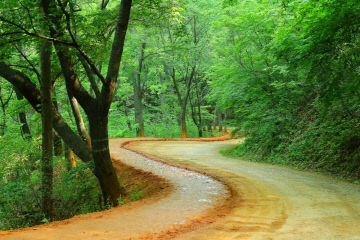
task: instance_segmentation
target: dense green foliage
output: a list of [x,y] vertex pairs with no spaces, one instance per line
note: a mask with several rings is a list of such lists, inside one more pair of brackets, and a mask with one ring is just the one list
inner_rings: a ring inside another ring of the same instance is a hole
[[215,27],[220,32],[213,42],[216,56],[221,59],[213,68],[213,92],[215,96],[223,95],[222,106],[233,110],[239,127],[248,135],[244,144],[233,151],[234,156],[251,152],[256,154],[250,158],[259,160],[324,170],[351,178],[360,178],[359,113],[359,50],[360,5],[358,1],[320,0],[322,1],[242,1],[223,10],[229,14],[223,16]]
[[[41,195],[40,191],[41,175],[40,164],[41,152],[40,150],[41,146],[38,138],[31,142],[23,140],[21,137],[5,137],[0,138],[0,159],[2,159],[0,167],[0,178],[4,180],[0,182],[0,229],[11,229],[30,226],[47,222],[48,221],[43,214],[41,210]],[[61,157],[56,157],[54,163],[54,192],[53,196],[54,202],[54,220],[60,220],[68,218],[75,215],[97,211],[102,209],[101,202],[101,193],[95,178],[88,169],[89,165],[81,164],[69,172],[65,163]]]

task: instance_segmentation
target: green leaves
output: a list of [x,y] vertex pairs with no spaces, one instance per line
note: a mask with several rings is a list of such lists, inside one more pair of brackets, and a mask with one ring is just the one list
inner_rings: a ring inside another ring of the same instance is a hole
[[324,169],[348,175],[350,170],[355,171],[351,176],[359,176],[358,154],[360,146],[353,146],[353,136],[358,136],[359,126],[354,123],[360,121],[360,111],[358,103],[360,99],[359,70],[360,3],[356,1],[319,0],[321,1],[284,1],[280,4],[273,1],[243,1],[235,5],[227,4],[213,25],[212,55],[216,60],[208,76],[212,78],[212,98],[218,100],[223,108],[232,110],[238,126],[237,130],[243,130],[250,135],[241,148],[234,151],[238,153],[254,152],[261,158],[277,162],[299,164],[305,166]]

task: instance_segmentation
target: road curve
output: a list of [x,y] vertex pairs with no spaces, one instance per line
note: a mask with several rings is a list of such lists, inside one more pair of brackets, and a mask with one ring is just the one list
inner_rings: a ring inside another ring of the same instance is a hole
[[164,178],[170,183],[171,191],[164,196],[158,196],[154,198],[136,202],[117,208],[107,211],[83,215],[67,220],[34,227],[7,232],[0,232],[0,240],[87,240],[153,239],[171,239],[179,232],[191,231],[194,227],[198,227],[202,224],[209,222],[209,217],[213,217],[220,215],[215,210],[223,211],[224,205],[230,197],[230,192],[226,186],[211,177],[204,175],[194,171],[167,165],[158,161],[154,161],[138,154],[121,148],[125,139],[110,139],[110,149],[112,157],[119,158],[124,163],[138,169]]
[[200,240],[242,239],[261,240],[273,239],[278,240],[360,240],[360,186],[337,180],[318,174],[297,171],[286,168],[264,164],[248,162],[222,156],[219,152],[222,149],[232,147],[240,142],[232,140],[224,142],[161,142],[157,141],[149,142],[131,142],[127,147],[131,149],[165,159],[172,163],[194,168],[215,175],[232,188],[234,193],[233,208],[229,214],[213,223],[187,233],[178,235],[173,239]]

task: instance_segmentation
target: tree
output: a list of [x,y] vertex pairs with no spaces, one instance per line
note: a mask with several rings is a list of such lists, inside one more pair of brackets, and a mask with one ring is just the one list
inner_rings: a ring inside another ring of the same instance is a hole
[[144,125],[143,110],[143,106],[142,99],[143,91],[141,83],[141,76],[143,67],[143,63],[145,59],[144,53],[145,51],[146,46],[146,42],[141,43],[141,51],[138,63],[138,69],[137,73],[135,72],[132,73],[133,82],[134,96],[135,119],[135,120],[139,127],[137,129],[137,136],[144,137]]
[[[120,5],[114,38],[106,77],[103,76],[79,45],[76,38],[73,34],[71,27],[71,17],[66,9],[67,5],[59,1],[43,0],[41,4],[44,11],[50,33],[50,38],[37,33],[33,33],[13,22],[5,18],[1,17],[2,22],[15,28],[22,33],[28,35],[52,41],[62,69],[69,95],[74,96],[83,108],[88,117],[90,126],[90,135],[92,142],[92,150],[90,151],[88,147],[83,145],[79,148],[75,135],[68,127],[55,110],[55,122],[54,127],[64,140],[78,155],[86,161],[94,160],[95,166],[94,172],[99,180],[103,193],[105,199],[110,198],[111,204],[116,205],[119,194],[125,194],[124,190],[120,186],[110,159],[107,128],[109,110],[111,102],[115,89],[130,13],[132,2],[131,0],[123,0]],[[93,97],[87,92],[79,80],[73,64],[73,59],[70,48],[73,48],[80,53],[95,74],[101,79],[102,85],[100,96]],[[14,84],[37,110],[40,110],[39,99],[38,92],[27,76],[17,70],[13,70],[6,63],[0,63],[0,74],[7,80]],[[66,32],[62,27],[64,23],[66,26]],[[71,40],[67,41],[68,35]]]
[[53,149],[53,128],[52,124],[53,114],[52,90],[51,67],[51,56],[52,48],[51,42],[45,40],[40,50],[41,68],[41,85],[42,125],[42,157],[41,161],[42,169],[42,183],[41,187],[42,195],[42,208],[46,218],[51,220],[53,217],[53,202],[52,198],[53,180],[53,163],[52,159]]

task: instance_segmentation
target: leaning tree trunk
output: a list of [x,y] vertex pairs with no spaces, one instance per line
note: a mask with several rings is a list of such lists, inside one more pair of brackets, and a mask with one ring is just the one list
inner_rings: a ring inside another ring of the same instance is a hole
[[53,142],[52,130],[53,126],[52,124],[53,114],[52,92],[51,69],[51,43],[45,41],[41,49],[41,81],[42,119],[42,159],[41,163],[42,167],[42,186],[41,184],[42,192],[42,209],[44,214],[47,219],[52,220],[53,216],[53,202],[52,198],[53,178],[52,152]]
[[114,206],[118,205],[117,201],[119,196],[126,194],[125,189],[119,185],[116,173],[111,161],[109,149],[108,130],[108,120],[107,116],[103,117],[98,114],[94,113],[93,115],[89,116],[90,134],[92,144],[92,148],[93,156],[95,164],[95,174],[99,181],[102,191],[105,203],[109,202]]
[[75,97],[70,94],[72,93],[69,93],[68,96],[70,103],[73,115],[75,119],[76,126],[79,134],[83,141],[86,142],[89,147],[91,147],[91,140],[89,135],[86,129],[84,121],[82,116],[81,113],[79,105]]

